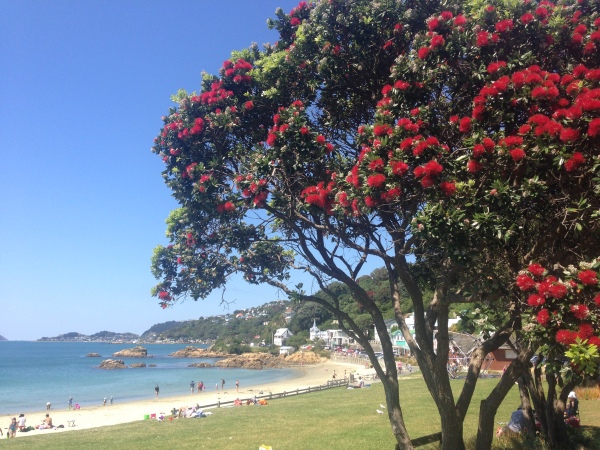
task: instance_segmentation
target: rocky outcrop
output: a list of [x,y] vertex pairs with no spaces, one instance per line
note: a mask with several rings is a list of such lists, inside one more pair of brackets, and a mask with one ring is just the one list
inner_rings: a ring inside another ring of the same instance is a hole
[[155,364],[149,364],[148,367],[157,367],[157,365]]
[[170,356],[174,357],[185,358],[223,358],[229,355],[219,352],[215,352],[209,351],[205,349],[191,346],[188,346],[183,349],[177,351],[170,354]]
[[215,363],[215,367],[235,368],[254,369],[259,370],[265,368],[277,368],[288,367],[300,364],[315,364],[321,362],[321,358],[310,351],[305,353],[299,353],[298,356],[292,355],[287,357],[279,356],[274,356],[264,353],[246,353],[241,355],[229,356],[222,360]]
[[139,346],[137,346],[129,349],[125,349],[115,353],[113,353],[112,357],[127,358],[144,358],[148,357],[146,348]]
[[95,353],[91,352],[93,353],[89,353],[85,356],[88,357],[100,357],[102,356],[98,353]]
[[286,363],[291,364],[316,364],[321,362],[322,358],[312,352],[298,352],[293,354],[286,357],[285,358]]
[[113,369],[123,369],[127,368],[123,360],[118,360],[109,359],[102,361],[98,367],[102,369],[112,370]]
[[188,367],[203,368],[211,368],[215,366],[211,364],[203,362],[201,362],[197,363],[189,364]]
[[128,367],[132,368],[145,368],[146,366],[146,364],[144,363],[136,363],[128,365],[130,366]]

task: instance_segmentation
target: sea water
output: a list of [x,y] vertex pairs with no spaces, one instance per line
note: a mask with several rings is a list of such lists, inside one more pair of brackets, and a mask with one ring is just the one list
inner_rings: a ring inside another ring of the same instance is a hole
[[[88,406],[102,404],[104,397],[109,402],[112,396],[115,403],[154,398],[154,388],[158,383],[161,397],[176,396],[190,394],[190,381],[203,381],[208,392],[215,392],[217,383],[224,378],[226,391],[235,388],[235,383],[238,379],[241,387],[268,383],[300,376],[298,371],[291,369],[273,369],[253,370],[234,368],[194,368],[187,365],[198,362],[214,363],[216,359],[175,358],[168,355],[187,346],[183,344],[143,344],[148,352],[149,358],[113,358],[112,354],[123,349],[134,347],[130,344],[115,344],[96,342],[50,342],[0,341],[0,414],[15,414],[45,410],[47,401],[51,403],[53,409],[67,409],[69,396],[73,398],[73,405]],[[98,365],[105,359],[122,359],[126,365],[143,362],[148,365],[156,363],[156,367],[109,370],[99,369]],[[102,357],[86,357],[90,353],[99,353]],[[201,403],[201,394],[194,397]]]

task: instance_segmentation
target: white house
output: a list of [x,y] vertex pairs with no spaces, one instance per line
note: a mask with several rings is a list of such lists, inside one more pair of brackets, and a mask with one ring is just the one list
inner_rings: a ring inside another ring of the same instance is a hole
[[284,346],[287,339],[293,335],[289,329],[287,328],[279,328],[281,329],[277,329],[275,333],[274,332],[273,344],[277,346]]

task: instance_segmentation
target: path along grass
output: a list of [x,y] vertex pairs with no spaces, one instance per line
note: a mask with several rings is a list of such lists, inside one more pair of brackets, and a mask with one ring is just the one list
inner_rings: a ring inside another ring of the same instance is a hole
[[[188,448],[201,449],[256,450],[263,444],[272,446],[273,450],[338,449],[393,449],[394,443],[387,414],[377,414],[377,409],[384,411],[380,406],[384,401],[384,391],[379,382],[366,389],[338,389],[273,400],[266,406],[248,406],[213,409],[213,415],[199,419],[178,419],[170,421],[143,420],[127,424],[77,431],[54,433],[49,430],[46,434],[2,441],[2,447],[14,449],[115,449]],[[420,375],[401,378],[401,403],[406,424],[412,439],[440,431],[439,419],[435,406]],[[465,436],[468,440],[476,435],[479,402],[497,383],[497,379],[480,379],[465,422]],[[582,400],[580,405],[582,424],[596,427],[586,431],[600,437],[600,409],[597,400]],[[506,422],[519,403],[518,389],[512,389],[496,415],[496,422]],[[457,380],[455,385],[457,392],[462,386],[461,380]],[[496,448],[508,448],[506,443]],[[420,448],[433,449],[435,445]]]

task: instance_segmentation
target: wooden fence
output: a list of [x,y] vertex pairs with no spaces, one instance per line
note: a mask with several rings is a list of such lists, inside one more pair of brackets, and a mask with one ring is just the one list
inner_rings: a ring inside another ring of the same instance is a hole
[[[270,393],[248,397],[239,398],[244,402],[248,399],[255,400],[253,399],[259,400],[264,399],[271,400],[279,398],[310,393],[340,387],[348,387],[349,383],[349,379],[347,378],[336,380],[330,380],[324,385],[312,386],[302,389],[298,389],[276,393],[268,392]],[[223,402],[219,401],[213,404],[201,405],[201,409],[205,409],[233,406],[235,401],[235,400]]]

